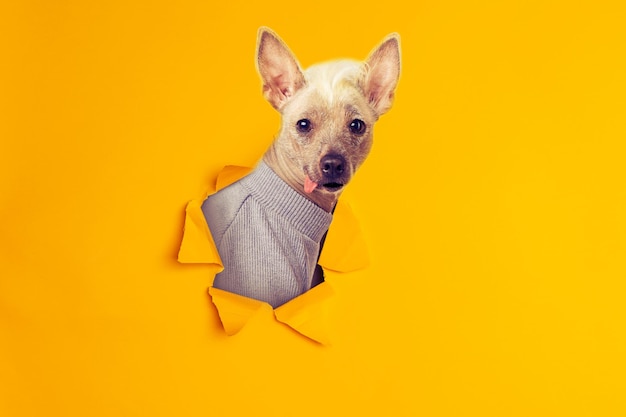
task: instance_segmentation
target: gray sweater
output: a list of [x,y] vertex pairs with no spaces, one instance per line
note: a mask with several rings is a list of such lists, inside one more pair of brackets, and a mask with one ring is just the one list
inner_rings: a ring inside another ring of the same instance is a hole
[[216,275],[213,286],[237,294],[267,302],[275,308],[309,290],[319,253],[320,243],[331,222],[333,216],[294,190],[272,171],[263,161],[250,174],[207,198],[201,206],[224,267],[224,271]]

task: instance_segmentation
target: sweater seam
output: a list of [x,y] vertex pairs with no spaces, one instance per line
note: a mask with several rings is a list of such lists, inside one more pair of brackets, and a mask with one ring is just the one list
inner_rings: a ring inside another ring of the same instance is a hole
[[250,199],[251,195],[248,194],[241,202],[237,208],[232,218],[228,224],[224,229],[223,233],[221,234],[219,244],[217,241],[216,243],[219,249],[221,247],[221,243],[223,239],[227,234],[239,216],[243,207],[246,202]]

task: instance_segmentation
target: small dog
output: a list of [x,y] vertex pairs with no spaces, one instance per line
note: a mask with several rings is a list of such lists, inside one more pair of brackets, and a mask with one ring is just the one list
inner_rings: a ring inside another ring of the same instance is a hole
[[215,277],[214,287],[267,302],[276,308],[322,281],[321,268],[317,265],[321,244],[332,219],[332,211],[343,189],[366,158],[372,145],[374,122],[391,107],[400,72],[400,56],[399,35],[391,34],[373,50],[365,62],[342,60],[315,65],[304,71],[285,43],[270,29],[262,27],[258,31],[257,48],[257,69],[262,80],[264,96],[282,116],[280,132],[252,173],[207,198],[202,207],[225,269]]

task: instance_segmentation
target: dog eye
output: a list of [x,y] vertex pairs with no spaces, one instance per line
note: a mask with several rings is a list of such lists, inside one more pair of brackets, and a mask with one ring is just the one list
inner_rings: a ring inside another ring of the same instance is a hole
[[298,121],[297,120],[296,126],[297,130],[302,133],[307,133],[311,131],[312,127],[310,120],[306,119],[302,119]]
[[361,135],[365,133],[366,127],[365,123],[361,120],[359,119],[355,119],[349,124],[349,128],[352,133],[357,135]]

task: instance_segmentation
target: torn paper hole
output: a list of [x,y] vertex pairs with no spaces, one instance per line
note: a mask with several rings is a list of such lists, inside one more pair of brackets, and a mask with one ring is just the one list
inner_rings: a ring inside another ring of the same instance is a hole
[[[358,224],[348,204],[340,200],[337,205],[318,262],[322,269],[338,272],[348,272],[365,268],[368,264],[366,247]],[[277,321],[282,322],[305,336],[322,344],[328,344],[325,328],[326,324],[325,304],[332,295],[332,288],[326,281],[293,297],[289,297],[285,302],[278,301],[279,305],[274,305],[274,315]],[[203,200],[193,200],[187,204],[184,232],[178,258],[180,263],[204,263],[216,266],[218,273],[223,271],[223,263],[202,209]],[[212,285],[209,291],[212,300],[217,309],[226,333],[230,335],[236,334],[252,317],[260,312],[272,307],[269,303]],[[216,178],[215,187],[207,192],[208,196],[240,180],[251,172],[250,168],[234,166],[226,166]],[[249,249],[258,251],[263,256],[271,256],[266,247],[255,247]],[[215,228],[231,226],[214,223]]]

